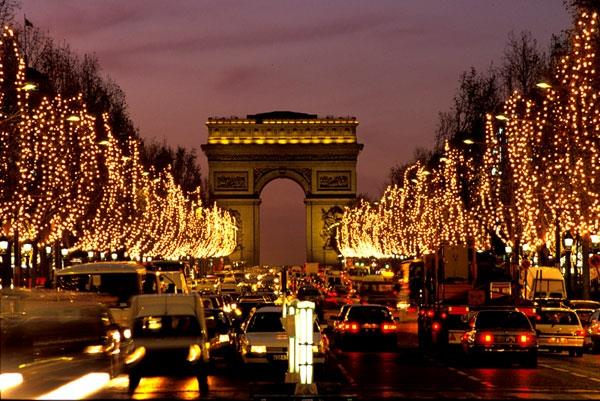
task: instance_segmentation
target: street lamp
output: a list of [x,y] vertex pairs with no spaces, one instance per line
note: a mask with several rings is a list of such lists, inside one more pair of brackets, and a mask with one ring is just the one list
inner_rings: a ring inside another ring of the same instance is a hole
[[114,253],[111,253],[111,257],[113,261],[116,261],[118,256],[116,252],[112,252]]
[[11,279],[10,262],[10,256],[8,251],[9,247],[9,242],[6,237],[0,237],[0,287],[6,287],[10,286]]
[[572,236],[568,230],[563,239],[563,244],[565,248],[566,256],[565,267],[566,271],[565,271],[567,279],[567,292],[569,297],[573,296],[572,295],[573,287],[572,283],[571,260],[571,249],[573,245],[574,241]]

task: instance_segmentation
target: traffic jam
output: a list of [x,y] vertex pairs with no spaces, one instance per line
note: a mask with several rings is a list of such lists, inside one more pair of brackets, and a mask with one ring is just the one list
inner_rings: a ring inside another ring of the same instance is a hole
[[[81,398],[98,391],[115,377],[125,377],[128,394],[134,395],[145,377],[186,377],[195,379],[200,394],[208,394],[211,389],[211,376],[221,368],[236,375],[240,372],[253,374],[268,366],[286,374],[284,378],[269,379],[286,381],[295,359],[306,358],[295,365],[310,366],[310,382],[326,376],[333,357],[356,352],[395,353],[408,326],[415,323],[418,352],[438,359],[458,360],[474,365],[495,364],[499,359],[527,369],[537,368],[540,353],[564,353],[575,358],[600,351],[600,303],[594,300],[567,300],[563,276],[555,267],[529,267],[518,289],[509,282],[478,275],[478,261],[469,260],[466,248],[448,247],[445,254],[378,266],[350,265],[343,269],[308,263],[304,266],[227,268],[200,275],[198,267],[184,261],[121,262],[117,261],[76,264],[57,272],[53,289],[2,289],[1,384],[2,398],[29,398],[28,384],[42,361],[94,364],[105,375],[98,388],[86,383],[81,394],[61,393],[63,398]],[[307,307],[303,333],[310,358],[299,355],[292,338],[301,330],[294,318],[302,307]]]

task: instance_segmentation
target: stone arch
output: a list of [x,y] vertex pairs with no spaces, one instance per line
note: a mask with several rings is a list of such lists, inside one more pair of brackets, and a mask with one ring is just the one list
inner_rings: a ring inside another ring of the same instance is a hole
[[311,169],[305,169],[301,170],[284,167],[278,167],[280,168],[258,169],[254,169],[254,191],[257,196],[260,196],[264,188],[271,182],[277,179],[284,178],[290,179],[299,185],[304,192],[305,196],[309,196],[311,192],[310,183],[311,185]]

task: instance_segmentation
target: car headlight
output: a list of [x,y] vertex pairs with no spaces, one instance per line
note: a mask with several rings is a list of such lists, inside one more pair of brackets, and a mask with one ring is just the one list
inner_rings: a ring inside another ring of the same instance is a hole
[[220,334],[218,338],[218,342],[221,343],[225,343],[229,342],[230,339],[229,334]]
[[103,352],[104,350],[103,346],[101,345],[89,345],[91,346],[86,346],[84,350],[84,353],[89,354],[98,354]]
[[197,361],[200,357],[202,353],[200,346],[197,344],[193,344],[189,346],[189,350],[188,354],[187,361],[192,362]]
[[131,330],[128,328],[127,328],[123,330],[123,337],[126,339],[130,339],[131,337]]
[[312,352],[315,353],[319,353],[319,349],[318,345],[312,345]]
[[146,351],[145,347],[141,346],[142,347],[137,347],[134,351],[125,358],[125,363],[127,364],[131,364],[141,359],[145,356]]
[[119,331],[117,330],[115,330],[111,332],[110,335],[115,342],[120,342],[121,340],[121,335]]
[[258,354],[262,353],[266,353],[266,346],[262,345],[252,345],[250,348],[250,352],[253,353],[258,353]]

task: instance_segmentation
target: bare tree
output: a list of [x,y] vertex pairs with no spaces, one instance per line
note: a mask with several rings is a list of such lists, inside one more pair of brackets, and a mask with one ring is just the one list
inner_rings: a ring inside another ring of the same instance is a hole
[[535,85],[543,79],[550,79],[550,72],[548,68],[548,57],[544,52],[539,49],[536,39],[532,37],[531,33],[526,30],[517,35],[513,32],[509,33],[508,42],[504,50],[504,62],[500,68],[499,73],[503,82],[504,97],[508,98],[515,90],[527,97],[531,97],[536,89]]
[[14,20],[16,10],[20,8],[20,2],[17,0],[0,0],[0,22],[1,26],[3,26],[10,22]]

